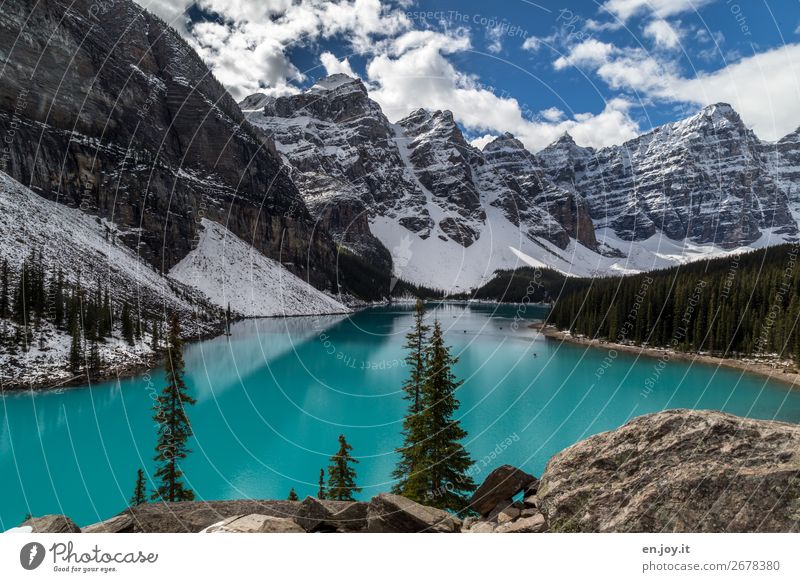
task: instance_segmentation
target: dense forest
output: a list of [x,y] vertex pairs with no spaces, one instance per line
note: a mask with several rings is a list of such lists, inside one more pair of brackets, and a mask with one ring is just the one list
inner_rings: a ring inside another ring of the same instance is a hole
[[[158,353],[163,346],[164,322],[165,314],[163,308],[145,308],[140,302],[130,303],[122,289],[115,289],[107,282],[85,278],[79,273],[67,276],[61,268],[50,265],[41,250],[33,250],[22,262],[18,269],[13,269],[7,260],[0,261],[0,355],[9,358],[21,357],[33,350],[39,353],[59,351],[59,345],[67,349],[67,368],[74,373],[84,371],[90,373],[99,372],[105,365],[103,354],[109,345],[117,343],[130,346],[146,344],[152,353]],[[206,320],[220,316],[198,306],[198,316]]]
[[553,301],[561,292],[583,285],[579,280],[568,278],[556,270],[545,268],[522,267],[517,269],[496,271],[492,279],[471,294],[464,294],[463,299],[472,298],[482,300],[492,300],[515,303],[526,302],[536,303]]
[[666,347],[684,351],[700,351],[715,354],[776,354],[800,361],[800,328],[797,323],[800,312],[800,271],[798,264],[800,245],[782,245],[729,257],[695,262],[678,267],[631,276],[577,280],[574,286],[559,297],[549,317],[549,323],[573,333],[617,342]]

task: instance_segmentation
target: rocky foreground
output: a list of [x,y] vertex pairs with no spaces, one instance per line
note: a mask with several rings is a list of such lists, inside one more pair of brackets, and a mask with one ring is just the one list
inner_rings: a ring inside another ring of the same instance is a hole
[[22,524],[37,532],[81,533],[176,532],[232,533],[245,532],[504,533],[583,532],[800,532],[800,425],[745,419],[714,411],[672,410],[636,418],[619,429],[590,437],[559,453],[549,462],[541,480],[507,464],[493,471],[476,491],[462,517],[390,494],[380,494],[368,502],[330,501],[309,497],[302,501],[252,500],[145,504],[129,509],[109,520],[80,529],[67,516],[53,515],[30,519]]

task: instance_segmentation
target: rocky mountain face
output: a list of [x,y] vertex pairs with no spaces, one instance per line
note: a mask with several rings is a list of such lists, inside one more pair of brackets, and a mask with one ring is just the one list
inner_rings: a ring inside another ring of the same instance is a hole
[[160,270],[167,271],[192,250],[202,216],[218,222],[271,258],[277,259],[319,286],[335,287],[334,246],[326,233],[319,231],[269,139],[247,123],[238,106],[195,53],[175,31],[131,1],[100,2],[89,0],[19,0],[4,6],[0,19],[0,50],[5,64],[0,85],[0,131],[6,140],[1,169],[41,195],[114,222],[121,230],[119,239]]
[[[292,169],[292,175],[314,216],[352,250],[369,257],[382,257],[397,270],[417,250],[430,248],[423,241],[441,241],[458,253],[473,246],[480,238],[491,239],[490,208],[495,208],[513,230],[535,239],[540,236],[563,250],[573,236],[595,249],[596,243],[585,203],[572,193],[547,182],[528,152],[512,136],[504,136],[494,147],[482,152],[469,144],[449,111],[417,110],[395,124],[390,123],[361,81],[339,74],[324,79],[303,94],[272,99],[262,95],[252,95],[240,103],[249,120],[269,136]],[[436,277],[414,276],[410,279],[423,283],[436,282]]]
[[768,228],[773,234],[796,237],[798,230],[791,213],[786,182],[795,179],[797,175],[785,175],[782,185],[776,178],[776,172],[797,150],[788,142],[778,149],[783,159],[771,166],[762,154],[767,147],[744,124],[739,116],[728,104],[716,104],[685,120],[665,125],[621,145],[598,150],[580,147],[567,135],[538,154],[547,177],[560,186],[573,189],[585,199],[596,228],[609,228],[623,241],[643,240],[660,233],[673,240],[688,239],[695,243],[712,243],[724,249],[753,244]]
[[[800,139],[796,132],[773,145],[760,142],[728,104],[711,105],[690,118],[658,128],[624,144],[599,150],[578,146],[567,133],[539,153],[530,153],[511,133],[500,136],[479,150],[468,143],[450,112],[419,110],[391,125],[360,81],[336,74],[319,82],[304,94],[276,99],[254,94],[241,103],[249,119],[275,141],[314,216],[355,252],[376,258],[389,249],[395,270],[417,282],[452,289],[469,287],[497,268],[511,268],[520,264],[551,267],[577,275],[637,271],[662,267],[688,256],[684,245],[709,248],[718,252],[750,245],[768,233],[775,243],[796,239],[799,231],[791,210],[800,202],[795,186],[800,178]],[[482,261],[454,284],[446,263],[470,264]],[[661,254],[637,243],[658,235],[668,242],[656,244]],[[431,263],[430,254],[448,257],[440,263]],[[665,259],[664,247],[677,252]]]
[[670,410],[637,418],[622,427],[581,441],[552,458],[540,479],[507,464],[493,469],[473,495],[469,506],[459,516],[384,492],[367,502],[326,500],[309,497],[302,501],[258,500],[232,500],[142,504],[128,509],[108,520],[80,528],[66,516],[54,515],[30,518],[18,530],[44,533],[83,532],[123,533],[136,532],[159,533],[199,532],[204,533],[285,533],[320,532],[425,533],[670,532],[800,532],[800,427],[787,423],[746,419],[714,411]]

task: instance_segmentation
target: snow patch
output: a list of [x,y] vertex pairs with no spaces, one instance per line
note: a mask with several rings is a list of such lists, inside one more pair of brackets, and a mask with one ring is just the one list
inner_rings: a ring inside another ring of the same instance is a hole
[[349,309],[336,300],[315,288],[287,270],[283,265],[265,256],[221,225],[203,218],[199,245],[169,272],[169,276],[182,283],[195,288],[207,296],[212,303],[222,308],[230,306],[233,311],[247,317],[292,316],[339,313],[348,313]]

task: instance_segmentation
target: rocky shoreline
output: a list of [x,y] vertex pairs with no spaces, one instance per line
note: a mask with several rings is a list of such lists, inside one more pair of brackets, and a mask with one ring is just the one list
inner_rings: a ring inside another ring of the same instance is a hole
[[686,361],[694,363],[699,363],[728,368],[752,374],[778,381],[789,385],[793,388],[800,388],[800,373],[790,368],[791,362],[774,357],[765,357],[760,359],[748,358],[724,358],[691,352],[684,352],[663,348],[624,344],[613,342],[603,339],[572,335],[569,331],[560,330],[553,326],[535,323],[529,326],[544,336],[551,339],[583,346],[608,350],[612,349],[617,351],[650,358]]
[[143,504],[128,509],[107,520],[81,528],[65,515],[51,515],[29,519],[14,531],[48,533],[409,533],[667,532],[800,532],[800,426],[787,423],[747,419],[715,411],[671,410],[635,418],[621,428],[592,436],[552,457],[540,479],[508,464],[492,470],[459,515],[423,505],[396,495],[383,493],[366,502],[321,500],[310,496],[302,501],[264,500],[203,501]]

